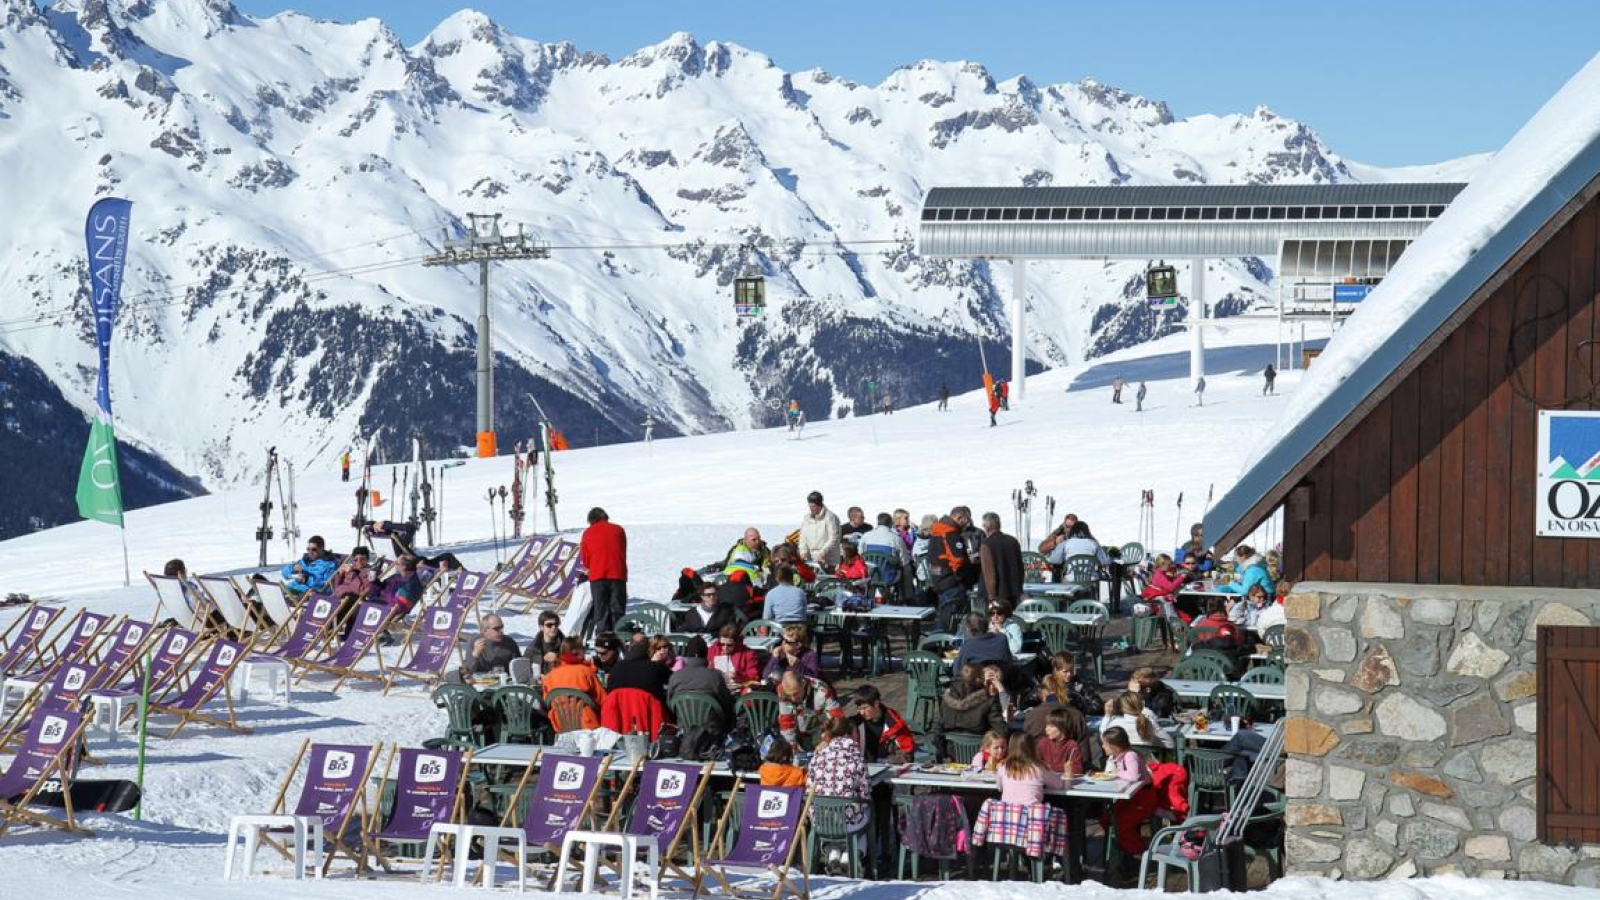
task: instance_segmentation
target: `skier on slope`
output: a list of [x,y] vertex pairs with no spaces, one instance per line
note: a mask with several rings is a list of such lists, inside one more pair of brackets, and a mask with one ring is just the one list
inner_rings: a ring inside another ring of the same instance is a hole
[[786,416],[788,426],[788,430],[792,431],[796,428],[800,414],[800,408],[797,399],[791,399],[787,407]]
[[996,415],[1001,407],[1001,402],[997,385],[997,388],[988,392],[988,404],[990,423],[991,427],[996,427]]
[[1145,382],[1141,381],[1137,389],[1135,397],[1136,401],[1136,412],[1142,412],[1142,404],[1147,395],[1147,386]]
[[1121,404],[1121,395],[1126,382],[1119,374],[1113,378],[1112,387],[1113,396],[1112,399],[1112,404]]
[[941,383],[939,391],[939,401],[937,409],[940,411],[948,411],[950,395],[950,390],[947,383]]
[[1203,397],[1206,387],[1206,380],[1202,375],[1196,383],[1195,389],[1196,401],[1196,406],[1203,406]]
[[350,475],[351,455],[348,449],[341,454],[341,481],[348,483]]
[[1266,367],[1263,373],[1264,379],[1263,396],[1275,393],[1275,381],[1277,374],[1276,370],[1273,364],[1269,363]]

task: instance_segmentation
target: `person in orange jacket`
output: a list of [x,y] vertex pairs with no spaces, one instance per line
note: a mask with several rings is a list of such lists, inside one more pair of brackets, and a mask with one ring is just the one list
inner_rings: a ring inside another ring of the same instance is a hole
[[570,636],[561,641],[558,665],[543,677],[543,693],[547,699],[552,691],[561,688],[577,690],[589,696],[594,704],[593,708],[585,708],[582,714],[582,728],[591,729],[601,726],[598,711],[605,699],[605,690],[599,680],[595,666],[585,656],[583,643],[580,638]]

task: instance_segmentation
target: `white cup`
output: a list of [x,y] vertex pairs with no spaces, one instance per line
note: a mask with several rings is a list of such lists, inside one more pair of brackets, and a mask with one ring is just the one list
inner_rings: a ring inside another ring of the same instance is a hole
[[576,741],[578,754],[583,757],[592,757],[596,749],[596,738],[592,731],[578,734]]
[[1234,732],[1238,732],[1240,728],[1241,720],[1239,716],[1231,716],[1229,719],[1230,730]]

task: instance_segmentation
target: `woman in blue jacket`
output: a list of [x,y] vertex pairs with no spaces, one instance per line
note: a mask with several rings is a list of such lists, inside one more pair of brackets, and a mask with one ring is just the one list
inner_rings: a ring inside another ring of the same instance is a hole
[[1235,549],[1235,580],[1215,588],[1219,592],[1248,596],[1250,590],[1253,586],[1260,585],[1269,597],[1274,596],[1274,587],[1265,558],[1257,554],[1250,545],[1240,544]]

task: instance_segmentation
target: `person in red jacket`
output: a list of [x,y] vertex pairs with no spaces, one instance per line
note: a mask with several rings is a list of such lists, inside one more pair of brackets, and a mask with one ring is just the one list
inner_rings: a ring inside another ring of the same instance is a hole
[[591,596],[591,606],[588,630],[597,635],[612,634],[618,620],[626,614],[627,598],[627,543],[625,530],[610,521],[606,511],[596,506],[588,514],[589,526],[582,536],[579,549],[580,561],[587,572]]
[[855,696],[857,735],[864,756],[870,761],[909,762],[915,754],[915,737],[901,716],[882,701],[880,690],[870,684],[864,684],[856,689]]

